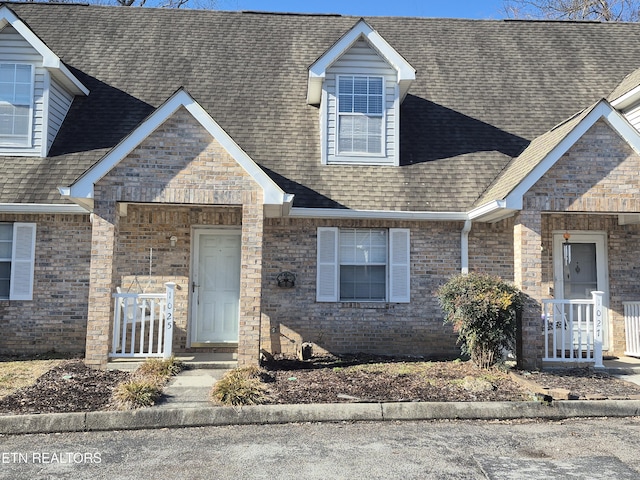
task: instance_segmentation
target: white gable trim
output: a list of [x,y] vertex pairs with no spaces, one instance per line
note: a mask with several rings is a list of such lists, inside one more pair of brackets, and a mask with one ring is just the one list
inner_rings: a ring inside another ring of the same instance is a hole
[[51,74],[75,95],[89,95],[89,90],[68,69],[54,52],[47,47],[45,43],[41,40],[5,5],[0,8],[0,30],[9,24],[43,57],[43,67],[49,70]]
[[523,206],[523,197],[527,192],[582,136],[601,118],[605,120],[613,130],[617,132],[629,145],[635,152],[640,154],[640,133],[607,101],[602,98],[592,109],[552,150],[516,187],[505,199],[504,205],[507,209],[516,210],[521,210]]
[[309,67],[309,76],[307,96],[307,103],[314,105],[321,103],[322,85],[328,68],[350,48],[360,37],[364,37],[368,42],[397,72],[397,82],[400,88],[400,98],[404,99],[411,83],[415,78],[415,69],[377,32],[364,20],[360,19],[353,28],[340,38],[337,42]]
[[163,123],[171,117],[180,107],[184,107],[221,145],[256,182],[263,190],[264,204],[284,206],[291,203],[293,197],[285,193],[234,141],[192,97],[184,89],[180,89],[99,161],[82,175],[71,187],[58,187],[61,194],[72,199],[93,199],[94,185],[115,167],[122,160],[139,145]]

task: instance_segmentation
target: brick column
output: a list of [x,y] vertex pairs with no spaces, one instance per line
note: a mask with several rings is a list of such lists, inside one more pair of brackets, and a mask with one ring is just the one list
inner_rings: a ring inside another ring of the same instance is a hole
[[526,296],[522,318],[522,359],[519,359],[519,364],[525,368],[540,368],[543,350],[543,338],[541,334],[542,267],[541,242],[541,211],[521,211],[516,218],[514,229],[514,284],[523,291]]
[[258,364],[260,352],[260,328],[261,306],[262,270],[263,228],[264,222],[263,205],[259,202],[249,204],[245,203],[242,210],[241,259],[240,308],[238,356],[238,365]]
[[100,368],[106,368],[111,341],[111,322],[113,314],[113,303],[112,294],[115,290],[115,283],[113,265],[118,225],[118,218],[115,201],[101,201],[95,200],[92,227],[92,237],[90,275],[89,302],[86,343],[85,363],[91,367]]

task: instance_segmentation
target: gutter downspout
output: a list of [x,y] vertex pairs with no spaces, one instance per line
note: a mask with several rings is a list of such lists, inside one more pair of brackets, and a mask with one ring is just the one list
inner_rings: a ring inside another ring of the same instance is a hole
[[461,273],[466,276],[469,272],[469,244],[468,239],[469,233],[472,227],[472,220],[465,220],[464,226],[461,232]]

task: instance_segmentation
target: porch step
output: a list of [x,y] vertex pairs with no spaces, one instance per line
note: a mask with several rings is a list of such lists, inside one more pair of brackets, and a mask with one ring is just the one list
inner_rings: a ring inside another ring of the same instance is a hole
[[603,362],[606,372],[615,375],[629,375],[640,374],[640,358],[623,356],[612,359],[605,359]]
[[[224,370],[232,369],[237,367],[237,355],[229,353],[192,353],[190,354],[176,354],[175,359],[183,363],[185,370],[201,369]],[[109,360],[107,367],[108,370],[113,370],[134,371],[146,360],[142,358],[118,358]]]

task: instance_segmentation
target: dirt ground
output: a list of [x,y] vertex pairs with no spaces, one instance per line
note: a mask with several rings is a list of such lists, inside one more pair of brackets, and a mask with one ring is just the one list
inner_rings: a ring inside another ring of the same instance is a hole
[[455,361],[441,362],[409,362],[404,359],[385,359],[385,363],[380,363],[380,357],[356,356],[315,358],[305,362],[289,359],[280,359],[265,366],[269,374],[266,379],[272,403],[307,403],[413,401],[514,401],[531,400],[533,391],[525,385],[530,382],[549,389],[560,388],[569,390],[571,399],[598,398],[630,399],[640,395],[640,385],[617,379],[605,373],[582,368],[551,372],[513,372],[527,382],[516,381],[508,372],[499,369],[483,370],[468,362]]
[[[531,399],[531,390],[516,381],[507,373],[498,369],[480,370],[468,362],[453,361],[443,362],[408,361],[400,358],[385,358],[363,355],[313,358],[304,362],[292,359],[281,358],[266,364],[263,377],[269,393],[270,403],[312,403],[410,401],[518,401]],[[111,393],[118,383],[129,378],[130,373],[101,371],[87,368],[80,359],[64,361],[39,377],[33,384],[18,389],[0,399],[0,415],[15,414],[94,411],[113,409]],[[614,378],[606,374],[583,369],[572,369],[564,372],[517,372],[528,380],[549,388],[562,388],[570,390],[574,398],[593,396],[597,398],[631,398],[640,394],[640,386]],[[0,361],[0,377],[7,362]]]

